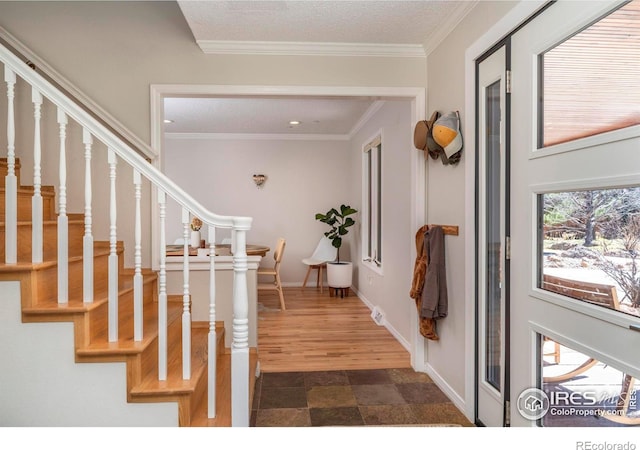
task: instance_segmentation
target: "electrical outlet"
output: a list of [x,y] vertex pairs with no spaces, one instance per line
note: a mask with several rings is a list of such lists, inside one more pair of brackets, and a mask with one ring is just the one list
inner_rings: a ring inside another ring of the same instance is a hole
[[371,314],[372,319],[373,319],[376,324],[381,325],[383,324],[384,316],[383,312],[376,306],[373,310]]

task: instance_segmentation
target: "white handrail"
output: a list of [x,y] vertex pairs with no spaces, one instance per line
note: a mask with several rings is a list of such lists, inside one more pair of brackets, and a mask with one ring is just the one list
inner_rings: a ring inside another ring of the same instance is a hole
[[[249,412],[248,394],[249,360],[248,336],[249,332],[247,278],[246,232],[251,228],[252,218],[217,215],[205,208],[139,154],[129,143],[109,129],[26,63],[0,43],[0,61],[5,65],[5,79],[8,85],[9,108],[13,108],[13,87],[16,75],[32,86],[35,124],[34,157],[34,206],[32,216],[37,219],[36,212],[42,217],[42,202],[36,203],[40,182],[40,143],[39,138],[40,106],[44,97],[57,107],[59,120],[62,113],[71,118],[81,126],[85,161],[85,208],[83,246],[83,302],[93,302],[93,244],[91,202],[92,196],[91,155],[94,136],[107,147],[110,179],[109,286],[109,342],[117,341],[117,318],[118,258],[116,252],[116,191],[116,155],[133,168],[136,188],[136,275],[140,275],[139,197],[140,177],[144,175],[157,190],[160,213],[160,263],[158,305],[158,378],[165,381],[167,374],[167,312],[165,236],[166,194],[183,207],[183,222],[185,226],[185,255],[187,255],[188,230],[187,226],[189,214],[196,216],[211,228],[228,228],[232,230],[234,251],[233,260],[234,279],[233,288],[233,342],[231,352],[232,426],[248,426]],[[183,313],[183,378],[187,379],[191,377],[190,311],[188,299],[188,259],[185,258],[184,267],[185,275]],[[13,129],[11,110],[8,115],[8,171],[6,182],[8,187],[15,186],[15,177],[12,173],[13,149],[12,135]],[[215,344],[215,323],[209,323],[209,357],[216,357]],[[215,280],[211,279],[210,317],[215,321]],[[209,364],[214,373],[209,373],[209,392],[215,392],[215,361]],[[42,231],[32,238],[32,249],[42,240]],[[209,417],[215,416],[215,401],[209,400]],[[142,324],[134,326],[136,338],[141,339]],[[11,245],[15,245],[16,239],[6,245],[7,259],[10,259]],[[64,153],[64,131],[61,127],[61,149]],[[32,260],[38,262],[43,258],[34,251]],[[7,200],[7,210],[11,212],[11,201]],[[211,252],[211,267],[213,272],[215,266]],[[13,210],[12,215],[15,223],[17,214]]]
[[39,92],[60,108],[109,148],[113,150],[119,157],[137,170],[155,186],[162,188],[168,196],[200,218],[204,223],[221,228],[234,228],[242,230],[247,230],[251,229],[252,217],[224,216],[212,213],[188,194],[164,174],[150,164],[132,148],[104,126],[97,121],[89,114],[48,81],[38,74],[4,46],[0,46],[0,56],[5,64],[29,84],[36,87]]

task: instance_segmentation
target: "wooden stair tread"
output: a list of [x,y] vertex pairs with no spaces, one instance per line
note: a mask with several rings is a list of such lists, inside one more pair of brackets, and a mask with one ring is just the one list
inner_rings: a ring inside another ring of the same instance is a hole
[[[57,259],[52,259],[50,260],[46,260],[41,263],[21,262],[14,264],[0,264],[0,273],[32,271],[42,270],[57,266]],[[108,241],[94,241],[94,257],[102,256],[106,256],[110,254],[109,243]],[[119,240],[117,248],[117,253],[120,254],[124,252],[123,243]],[[82,260],[83,256],[69,256],[69,262]]]
[[[56,301],[43,301],[34,306],[28,307],[23,307],[23,313],[28,314],[50,314],[57,311],[67,313],[81,313],[88,312],[100,306],[108,301],[107,296],[101,296],[94,298],[93,302],[85,303],[82,297],[76,296],[70,296],[68,303],[61,304]],[[133,279],[131,275],[122,273],[119,277],[119,297],[124,294],[133,290]],[[143,272],[143,284],[149,283],[157,279],[157,274],[152,271]]]
[[[17,209],[17,218],[21,220],[30,220],[32,216],[32,212],[31,205],[35,190],[33,186],[18,186],[16,191]],[[43,218],[48,219],[54,219],[56,214],[56,206],[55,201],[56,195],[54,186],[42,185],[40,191],[42,202],[42,210]],[[0,186],[0,219],[5,219],[5,210],[6,188],[3,182]]]
[[[67,216],[69,224],[84,224],[84,219],[80,217],[75,217]],[[43,219],[43,225],[47,225],[52,226],[57,225],[57,219]],[[18,219],[17,224],[18,227],[25,226],[31,226],[33,221],[19,220]],[[0,231],[4,231],[6,223],[1,221],[0,226]]]
[[[134,341],[133,336],[122,337],[122,335],[117,342],[110,342],[107,340],[98,340],[93,342],[87,346],[76,350],[76,355],[84,357],[102,355],[128,355],[140,353],[145,350],[152,341],[157,338],[158,326],[158,321],[157,304],[153,303],[151,308],[144,313],[143,332],[143,339],[140,341]],[[181,308],[177,305],[173,305],[169,304],[167,311],[167,321],[171,324],[180,318]]]
[[[41,194],[44,196],[55,196],[55,186],[49,185],[41,185]],[[17,193],[24,193],[33,194],[35,189],[33,185],[21,185],[17,187]],[[4,184],[0,184],[0,195],[4,195],[6,189]]]
[[[17,223],[17,262],[30,262],[32,253],[32,242],[33,222],[26,220],[19,220]],[[43,260],[49,261],[57,258],[59,229],[57,218],[43,220]],[[68,219],[68,228],[67,232],[68,240],[68,256],[78,256],[83,254],[83,238],[85,225],[83,218],[72,217]],[[6,234],[6,224],[0,217],[0,261],[4,261],[6,250],[5,240]]]
[[[145,377],[139,385],[132,388],[130,394],[136,397],[155,396],[159,394],[168,395],[182,395],[194,393],[201,378],[207,374],[207,359],[208,329],[204,328],[192,328],[191,339],[191,378],[187,380],[182,379],[182,364],[181,349],[179,345],[170,346],[169,350],[167,370],[167,380],[161,381],[155,377],[149,376]],[[220,329],[216,323],[216,340],[218,344],[223,335]]]

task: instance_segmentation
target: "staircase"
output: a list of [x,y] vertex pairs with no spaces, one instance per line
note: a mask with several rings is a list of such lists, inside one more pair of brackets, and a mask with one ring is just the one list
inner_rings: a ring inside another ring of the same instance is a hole
[[[22,323],[68,322],[73,324],[74,363],[124,363],[126,370],[126,398],[129,403],[177,403],[176,426],[248,426],[257,364],[256,350],[249,347],[246,236],[252,218],[217,215],[207,210],[147,161],[143,151],[135,148],[36,71],[34,67],[0,43],[0,65],[4,65],[6,124],[7,157],[0,160],[0,291],[4,281],[18,281],[20,285],[20,307]],[[182,209],[182,223],[186,243],[191,219],[197,216],[208,228],[210,241],[215,242],[215,229],[231,229],[234,241],[232,299],[221,299],[233,303],[232,348],[224,348],[224,321],[216,321],[215,252],[212,242],[210,263],[209,322],[196,322],[191,320],[188,257],[183,262],[184,284],[183,295],[168,295],[166,269],[166,199],[174,200]],[[125,218],[133,224],[123,231],[133,243],[134,268],[125,267],[124,240],[118,238],[116,188],[132,186],[130,176],[116,178],[117,162],[133,170],[135,212]],[[143,250],[154,259],[153,249],[143,248],[142,234],[152,230],[143,230],[141,207],[143,179],[152,190],[146,194],[156,202],[159,238],[153,244],[157,257],[155,270],[142,267]],[[84,161],[84,179],[84,211],[67,212],[67,153],[76,161]],[[33,186],[26,185],[19,157],[29,151],[23,144],[16,146],[16,136],[33,135]],[[57,147],[57,155],[47,153],[49,164],[56,159],[59,187],[42,185],[43,147],[49,152]],[[94,240],[92,209],[108,210],[108,240]],[[92,180],[92,156],[106,149],[108,177]],[[67,124],[72,121],[82,129],[82,139],[67,143]],[[33,108],[33,120],[16,120],[16,109],[24,111],[25,103]],[[59,136],[52,142],[42,142],[43,128],[59,129]],[[105,204],[92,205],[92,188],[108,194]],[[19,376],[15,386],[2,386],[5,391],[22,389]],[[21,82],[31,88],[30,98],[25,97]],[[74,395],[74,387],[64,385],[70,397]],[[46,107],[50,102],[55,108],[48,116]],[[48,361],[34,361],[39,368]],[[10,345],[11,336],[0,347]]]
[[[44,221],[44,256],[42,264],[31,264],[31,200],[34,187],[18,184],[18,263],[14,265],[0,264],[0,281],[21,281],[22,322],[73,322],[75,332],[75,358],[77,363],[106,362],[126,362],[127,400],[131,402],[178,402],[178,426],[231,426],[230,401],[230,352],[224,348],[224,326],[222,321],[216,322],[217,363],[219,386],[217,393],[218,414],[215,419],[207,419],[207,345],[208,323],[193,322],[192,331],[192,376],[190,380],[183,380],[180,354],[182,330],[181,320],[183,296],[169,296],[168,309],[168,371],[166,381],[158,381],[158,277],[155,271],[143,268],[144,337],[141,342],[134,342],[133,309],[133,270],[123,268],[124,248],[122,242],[118,242],[119,281],[118,285],[119,309],[119,338],[117,342],[109,342],[107,316],[108,291],[107,272],[109,249],[109,241],[95,241],[94,246],[94,301],[89,304],[83,302],[82,292],[83,244],[84,220],[82,214],[69,215],[69,302],[61,305],[57,300],[57,227],[55,209],[54,186],[43,186],[43,196],[46,195]],[[0,261],[5,259],[5,188],[0,186]],[[5,158],[0,160],[0,178],[5,179],[7,166]],[[252,373],[255,373],[257,359],[254,352],[251,359]],[[16,160],[16,174],[19,180],[20,162]]]

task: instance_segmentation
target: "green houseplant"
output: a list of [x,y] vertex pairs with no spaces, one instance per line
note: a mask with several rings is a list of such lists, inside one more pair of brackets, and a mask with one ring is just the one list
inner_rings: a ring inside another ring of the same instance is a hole
[[325,214],[318,213],[315,217],[318,221],[328,224],[331,229],[323,234],[331,240],[332,244],[337,250],[337,260],[332,262],[327,262],[327,281],[330,288],[341,288],[345,289],[350,288],[352,280],[352,263],[347,261],[340,261],[340,251],[343,241],[343,237],[347,235],[350,227],[354,225],[355,221],[350,216],[358,212],[349,206],[342,204],[339,209],[332,208]]
[[358,212],[349,206],[342,204],[339,211],[335,208],[330,209],[326,214],[317,213],[315,216],[316,220],[327,224],[332,228],[323,234],[332,241],[332,245],[337,249],[337,262],[340,262],[340,248],[342,245],[342,237],[346,235],[349,231],[348,228],[354,225],[355,221],[350,216]]

